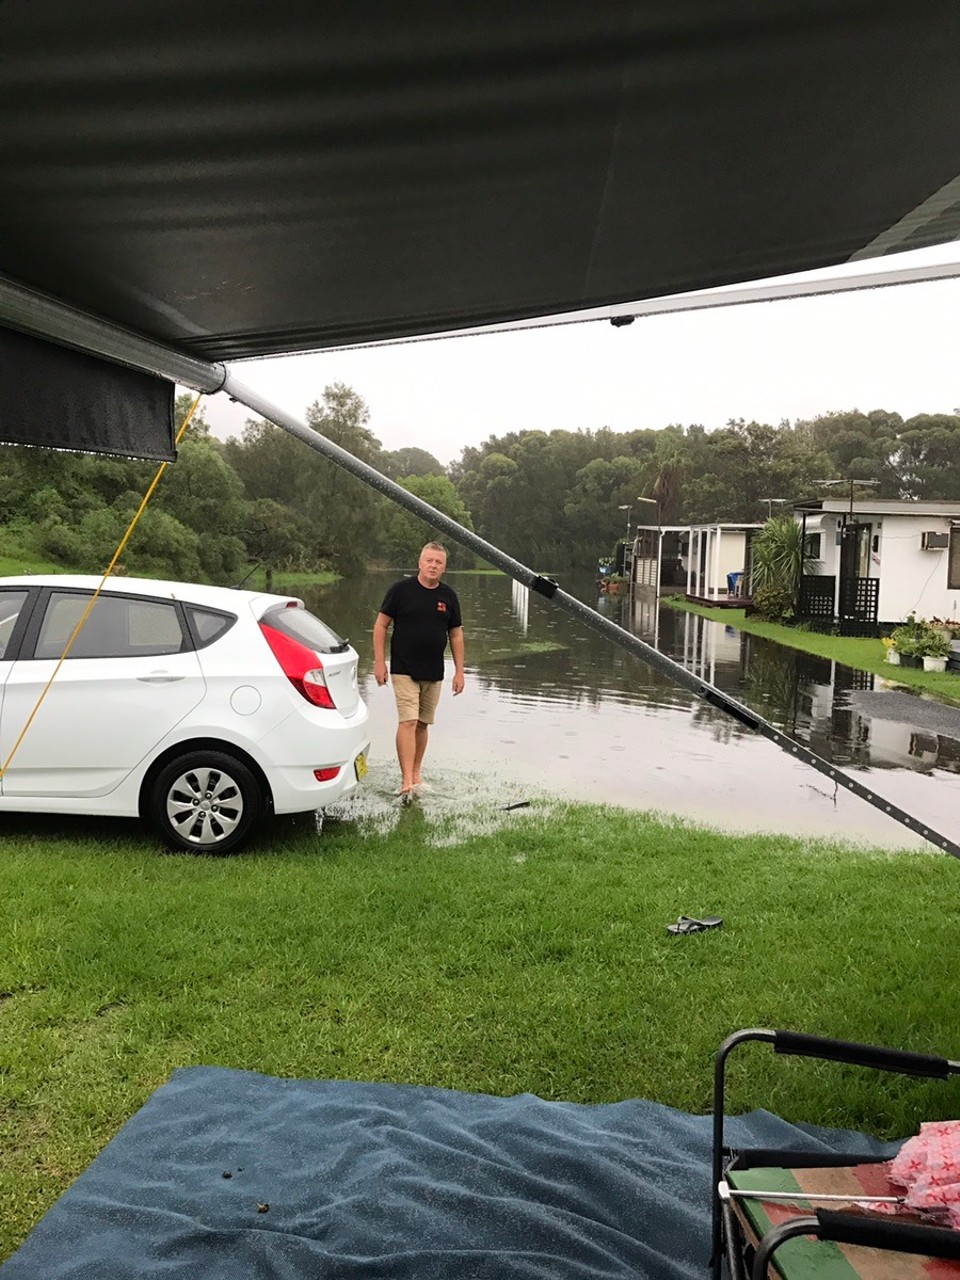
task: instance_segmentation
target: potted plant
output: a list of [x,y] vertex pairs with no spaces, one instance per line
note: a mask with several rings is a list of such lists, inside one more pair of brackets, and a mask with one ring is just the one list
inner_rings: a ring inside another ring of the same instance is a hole
[[930,627],[918,643],[918,652],[922,660],[924,670],[931,671],[945,671],[947,659],[951,652],[951,642],[946,637],[941,630]]
[[896,647],[893,635],[882,637],[882,641],[885,651],[885,660],[888,664],[895,665],[900,665],[900,654]]
[[925,625],[922,621],[918,622],[915,615],[911,614],[904,623],[894,629],[890,636],[894,647],[900,658],[900,665],[909,668],[922,668],[922,656],[919,650],[919,646]]
[[922,619],[917,619],[912,613],[904,623],[894,629],[890,638],[893,646],[899,654],[901,666],[922,668],[931,671],[944,671],[951,651],[951,642],[942,628],[934,626]]

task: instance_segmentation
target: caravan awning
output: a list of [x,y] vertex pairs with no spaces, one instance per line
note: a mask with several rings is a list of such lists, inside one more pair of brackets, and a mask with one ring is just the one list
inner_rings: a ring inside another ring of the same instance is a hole
[[468,4],[415,0],[377,6],[296,0],[5,0],[0,6],[0,275],[206,360],[225,360],[427,333],[632,301],[823,266],[954,239],[960,232],[960,7],[951,0],[483,0]]

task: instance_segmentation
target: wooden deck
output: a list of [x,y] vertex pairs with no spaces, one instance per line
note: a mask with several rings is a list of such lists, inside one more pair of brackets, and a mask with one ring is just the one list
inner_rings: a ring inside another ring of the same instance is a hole
[[721,608],[735,608],[739,609],[746,608],[751,602],[751,598],[747,596],[731,596],[727,595],[707,597],[685,593],[685,598],[688,602],[697,604],[704,607]]

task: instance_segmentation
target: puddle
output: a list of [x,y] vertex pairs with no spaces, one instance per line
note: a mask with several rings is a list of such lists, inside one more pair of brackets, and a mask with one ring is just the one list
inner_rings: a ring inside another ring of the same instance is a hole
[[395,763],[381,760],[372,764],[362,787],[342,801],[324,810],[324,822],[350,822],[361,832],[370,831],[382,836],[397,828],[421,823],[425,842],[436,848],[456,845],[474,836],[489,835],[509,825],[532,819],[540,820],[555,808],[556,799],[544,794],[538,794],[529,786],[499,782],[493,786],[489,775],[482,772],[434,771],[409,800],[396,795],[397,771]]

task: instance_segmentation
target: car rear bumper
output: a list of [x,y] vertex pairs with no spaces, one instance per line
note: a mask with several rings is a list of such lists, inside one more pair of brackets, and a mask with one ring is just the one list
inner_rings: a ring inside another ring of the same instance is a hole
[[[357,788],[362,765],[358,767],[358,757],[366,757],[369,750],[369,742],[363,741],[349,755],[345,761],[320,759],[310,766],[272,766],[268,776],[272,791],[274,813],[287,814],[316,810],[334,802]],[[340,770],[333,779],[321,782],[316,779],[313,769],[338,765]]]

